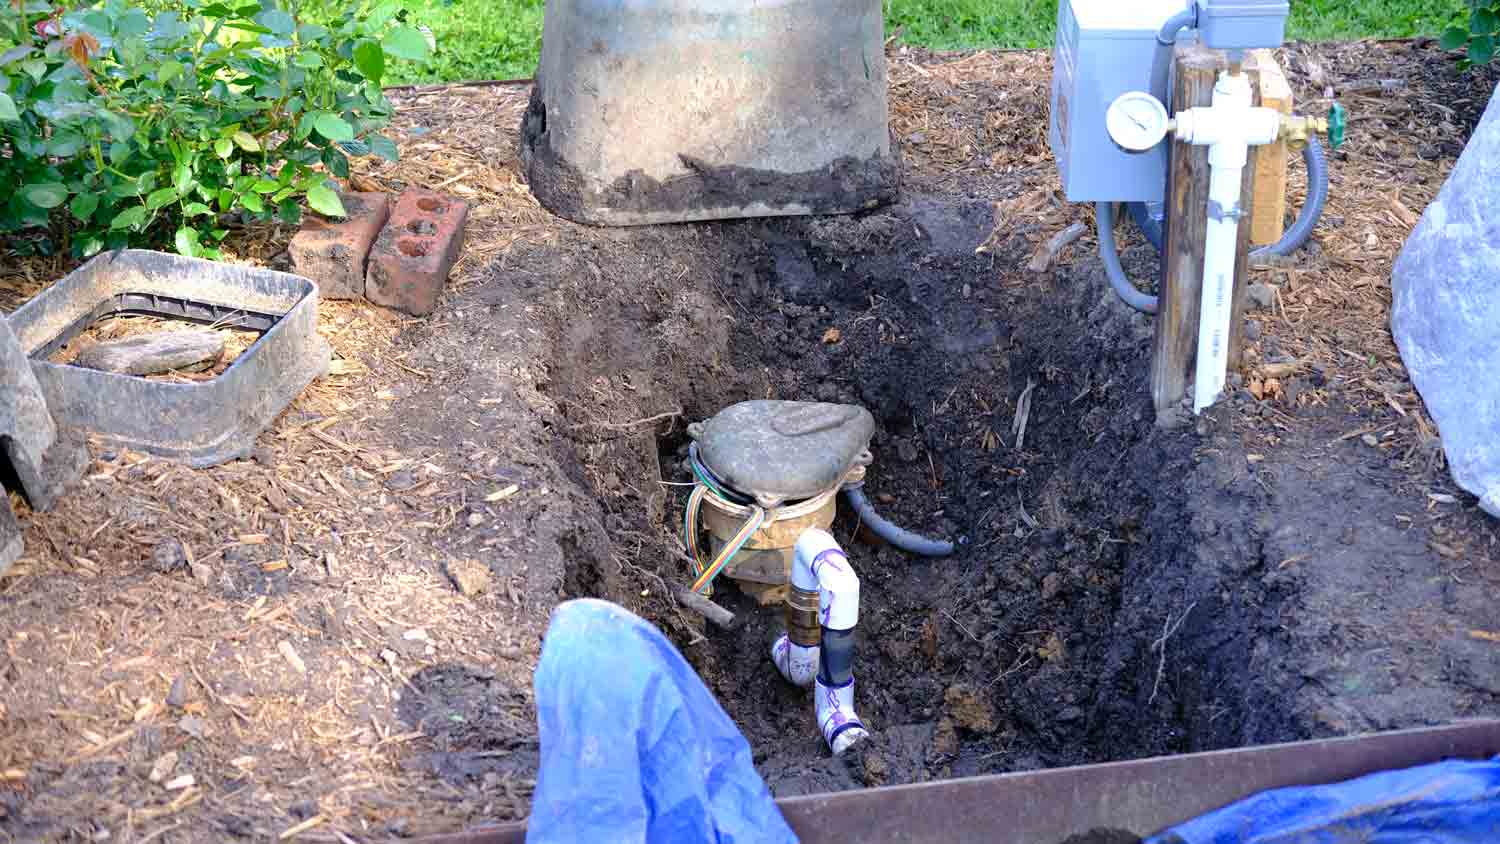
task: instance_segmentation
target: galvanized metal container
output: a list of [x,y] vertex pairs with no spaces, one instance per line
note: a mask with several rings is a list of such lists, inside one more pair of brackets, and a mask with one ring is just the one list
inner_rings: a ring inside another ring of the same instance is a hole
[[552,212],[577,221],[603,225],[631,225],[724,218],[853,212],[889,202],[897,193],[900,170],[889,139],[882,0],[548,0],[545,16],[542,54],[532,100],[522,128],[522,155],[534,195]]

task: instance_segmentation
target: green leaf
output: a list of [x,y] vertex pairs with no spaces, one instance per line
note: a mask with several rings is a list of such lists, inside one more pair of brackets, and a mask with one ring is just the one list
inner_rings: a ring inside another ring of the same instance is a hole
[[97,235],[89,235],[75,242],[75,248],[78,252],[79,257],[84,258],[92,257],[102,251],[105,246],[105,240]]
[[239,198],[242,205],[247,209],[257,214],[265,211],[265,204],[263,198],[258,194],[252,192],[242,194]]
[[428,42],[421,32],[411,26],[401,26],[392,30],[381,40],[384,51],[396,57],[414,61],[426,61],[430,55]]
[[233,141],[227,138],[222,138],[215,141],[214,146],[214,151],[219,158],[227,160],[232,154],[234,149]]
[[36,50],[28,45],[22,45],[10,49],[0,54],[0,67],[14,63],[32,54]]
[[297,55],[295,63],[298,67],[311,70],[323,67],[324,63],[323,58],[318,54],[314,52],[305,52]]
[[4,93],[0,93],[0,121],[18,122],[20,120],[18,111],[13,99],[9,95]]
[[314,126],[319,134],[331,141],[346,141],[354,139],[354,132],[352,126],[346,121],[334,114],[327,112],[322,112],[315,115]]
[[275,8],[264,11],[255,17],[256,22],[267,29],[270,33],[282,36],[291,35],[296,29],[296,23],[292,16],[284,11]]
[[50,209],[58,207],[66,201],[69,193],[67,187],[61,183],[49,182],[26,185],[21,192],[22,196],[34,206],[44,209]]
[[307,198],[309,206],[319,213],[331,217],[346,217],[347,213],[337,193],[325,184],[320,184],[309,188],[307,192]]
[[194,257],[198,250],[199,234],[195,229],[184,225],[176,231],[174,238],[174,244],[178,253],[189,257]]
[[288,199],[281,201],[278,205],[278,214],[283,223],[294,226],[300,225],[302,217],[302,213],[300,205],[294,200]]
[[247,132],[242,130],[234,133],[232,137],[233,142],[242,149],[248,152],[257,152],[261,151],[261,146],[257,140]]
[[371,81],[378,83],[382,80],[385,67],[385,51],[378,42],[367,39],[358,42],[355,46],[353,52],[354,64],[361,74]]
[[251,186],[251,190],[258,194],[269,194],[275,192],[279,186],[275,181],[262,179],[257,181]]
[[174,187],[165,187],[153,192],[147,197],[146,206],[148,209],[153,211],[177,201],[179,197],[178,190]]
[[175,79],[181,76],[185,69],[183,64],[174,60],[170,60],[162,63],[158,68],[157,75],[157,81],[163,85],[169,84]]
[[111,222],[111,230],[117,231],[139,227],[145,220],[148,212],[147,207],[138,205],[127,209],[116,215]]
[[194,186],[193,171],[191,161],[184,161],[175,168],[173,179],[173,185],[181,197],[189,194]]
[[364,138],[372,154],[393,162],[399,160],[399,150],[395,142],[383,135],[373,134]]
[[341,152],[331,147],[323,151],[322,162],[331,174],[341,179],[347,179],[351,173],[348,158]]
[[151,27],[151,18],[142,10],[133,8],[126,11],[116,22],[116,30],[118,34],[138,36],[147,34]]
[[85,141],[81,135],[73,132],[55,134],[48,142],[47,147],[48,154],[62,158],[69,158],[75,155],[83,148]]
[[100,203],[99,193],[81,193],[74,197],[69,207],[74,216],[83,222],[88,222],[97,209]]
[[1458,26],[1449,26],[1442,34],[1439,41],[1440,47],[1444,50],[1455,50],[1467,43],[1470,36],[1470,32]]
[[1494,56],[1496,47],[1493,35],[1476,35],[1470,42],[1467,58],[1477,65],[1488,63]]
[[1494,12],[1487,8],[1477,8],[1471,16],[1471,30],[1477,34],[1493,34],[1497,28],[1497,18]]
[[201,202],[195,202],[187,204],[182,211],[184,216],[189,218],[208,214],[212,213],[211,208],[207,205]]

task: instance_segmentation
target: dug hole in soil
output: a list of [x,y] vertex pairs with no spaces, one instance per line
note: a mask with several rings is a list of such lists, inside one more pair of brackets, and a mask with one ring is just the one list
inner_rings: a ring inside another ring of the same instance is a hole
[[[1086,239],[1047,272],[1026,269],[1036,247],[1023,213],[1057,213],[1061,198],[1036,188],[1040,167],[1005,176],[990,171],[956,192],[931,170],[912,173],[897,205],[853,217],[774,220],[588,234],[585,246],[515,255],[518,267],[550,265],[565,282],[552,293],[550,394],[589,435],[575,438],[582,477],[601,497],[617,564],[571,558],[571,592],[615,599],[666,627],[753,745],[758,766],[778,796],[1258,744],[1441,721],[1496,709],[1495,657],[1464,640],[1457,617],[1483,618],[1479,596],[1462,597],[1405,513],[1400,474],[1341,447],[1366,415],[1339,395],[1296,421],[1282,455],[1249,453],[1265,414],[1243,392],[1187,430],[1159,430],[1149,400],[1150,322],[1114,298]],[[733,402],[757,398],[859,403],[878,419],[868,488],[886,515],[905,527],[960,543],[954,558],[928,561],[881,546],[843,510],[835,528],[862,579],[857,705],[874,738],[843,760],[830,759],[813,722],[806,693],[784,684],[766,656],[781,616],[722,585],[716,598],[749,619],[732,633],[709,629],[663,603],[663,592],[686,577],[681,545],[670,540],[689,482],[682,420],[704,419]],[[1124,259],[1134,278],[1155,278],[1156,258],[1133,233]],[[1443,590],[1453,618],[1391,621],[1429,601]],[[1396,648],[1364,638],[1374,627],[1395,628]],[[1383,585],[1424,595],[1368,600]],[[1310,558],[1329,568],[1309,575],[1296,565]],[[979,105],[1002,111],[998,87]],[[1494,536],[1480,516],[1465,523]]]
[[[748,619],[731,633],[710,629],[661,603],[663,586],[682,582],[687,564],[669,539],[690,482],[682,424],[654,424],[578,438],[579,468],[602,499],[613,545],[631,549],[617,568],[583,555],[569,559],[571,592],[614,599],[665,625],[755,747],[757,761],[778,796],[1231,745],[1292,734],[1285,702],[1249,674],[1250,647],[1275,589],[1253,580],[1221,593],[1226,571],[1203,560],[1259,567],[1261,542],[1245,515],[1256,507],[1255,487],[1221,492],[1193,482],[1195,436],[1155,432],[1145,379],[1150,323],[1113,299],[1085,261],[1038,284],[996,285],[997,267],[1024,267],[1032,247],[1024,238],[990,237],[996,222],[989,202],[909,193],[899,205],[855,218],[777,220],[617,234],[629,247],[536,256],[536,261],[561,262],[547,391],[579,424],[649,418],[679,409],[684,420],[702,419],[737,401],[760,398],[861,403],[878,418],[868,489],[887,515],[902,525],[960,543],[952,559],[920,559],[877,544],[844,511],[834,528],[862,578],[858,705],[875,738],[843,762],[830,759],[812,718],[808,694],[783,683],[766,655],[782,624],[779,607],[761,608],[722,579],[716,598]],[[1193,520],[1185,501],[1206,492],[1218,500],[1213,514]],[[1168,664],[1150,658],[1169,615]],[[665,263],[683,268],[677,284],[642,268]],[[655,277],[644,290],[630,280]]]
[[[260,438],[254,459],[198,471],[94,445],[92,470],[51,514],[25,514],[27,556],[1,582],[0,837],[46,841],[137,835],[161,842],[273,838],[292,829],[369,839],[443,832],[526,815],[538,761],[531,680],[549,610],[563,597],[607,597],[645,616],[670,634],[751,742],[759,769],[778,796],[1390,729],[1500,712],[1500,573],[1495,526],[1452,483],[1387,332],[1390,261],[1455,159],[1495,80],[1492,69],[1462,74],[1431,44],[1289,46],[1280,56],[1311,114],[1325,90],[1364,80],[1400,80],[1398,89],[1345,98],[1361,128],[1333,158],[1330,212],[1291,269],[1256,270],[1255,281],[1277,287],[1278,311],[1258,313],[1241,389],[1188,428],[1158,429],[1148,398],[1151,322],[1110,293],[1090,230],[1041,271],[1029,267],[1050,236],[1090,216],[1062,200],[1045,136],[1050,57],[1042,52],[935,56],[892,48],[891,119],[905,168],[900,201],[859,215],[616,229],[580,227],[545,213],[518,177],[517,134],[530,92],[507,86],[417,92],[397,100],[401,163],[356,162],[358,190],[438,184],[472,202],[464,253],[438,312],[420,321],[357,303],[320,303],[320,329],[335,350],[335,364]],[[728,633],[673,605],[691,570],[681,542],[686,424],[752,398],[861,403],[878,419],[867,491],[890,520],[959,543],[954,557],[923,560],[877,544],[843,511],[833,529],[862,579],[857,705],[873,736],[858,752],[833,760],[815,726],[809,695],[782,682],[767,655],[782,618],[720,581],[715,596],[744,620]],[[1122,226],[1125,265],[1135,279],[1155,277],[1152,248]],[[288,233],[246,232],[245,253],[278,269]],[[0,307],[14,307],[62,266],[5,277]],[[1296,370],[1272,391],[1263,364]]]

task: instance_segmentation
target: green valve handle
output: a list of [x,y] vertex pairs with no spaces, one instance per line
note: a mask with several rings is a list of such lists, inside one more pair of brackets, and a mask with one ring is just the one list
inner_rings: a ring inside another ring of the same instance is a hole
[[1329,109],[1328,118],[1328,128],[1327,135],[1329,142],[1330,148],[1336,150],[1344,143],[1347,129],[1348,114],[1347,109],[1338,103],[1334,103]]

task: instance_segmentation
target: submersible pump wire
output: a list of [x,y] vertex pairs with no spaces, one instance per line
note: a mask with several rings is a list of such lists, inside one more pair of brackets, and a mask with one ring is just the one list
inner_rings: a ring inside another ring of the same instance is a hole
[[[713,474],[699,461],[695,444],[690,450],[690,464],[696,480],[695,488],[688,501],[684,516],[684,540],[694,564],[696,576],[691,588],[693,592],[704,593],[718,575],[749,540],[765,523],[767,514],[764,509],[751,503],[735,502],[720,488]],[[698,521],[704,499],[711,496],[726,508],[737,506],[750,506],[751,516],[714,559],[705,565],[698,544],[699,527]]]

